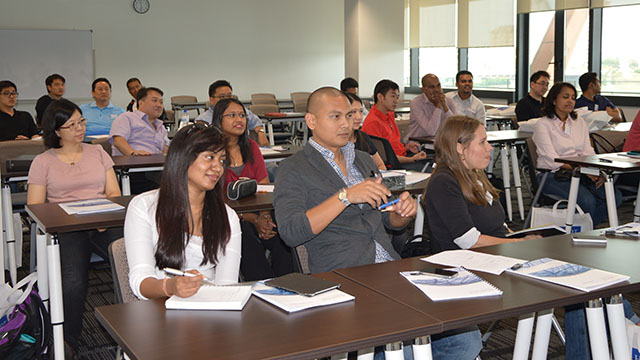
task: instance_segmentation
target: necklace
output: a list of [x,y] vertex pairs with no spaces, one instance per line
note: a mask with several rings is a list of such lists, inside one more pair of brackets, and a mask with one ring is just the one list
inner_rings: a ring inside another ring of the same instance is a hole
[[67,160],[70,160],[70,162],[69,164],[73,166],[74,164],[75,166],[75,161],[77,157],[80,152],[81,151],[76,151],[72,159],[67,153],[60,151],[60,153],[64,155]]

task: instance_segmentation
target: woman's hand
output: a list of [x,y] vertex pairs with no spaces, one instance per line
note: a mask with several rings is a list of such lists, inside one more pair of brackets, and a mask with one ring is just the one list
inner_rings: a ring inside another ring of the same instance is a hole
[[276,234],[275,228],[275,224],[271,217],[270,212],[266,211],[261,211],[256,220],[256,224],[255,224],[258,234],[261,239],[269,239],[275,236]]
[[189,297],[195,294],[201,286],[204,276],[196,270],[189,270],[185,272],[191,273],[197,275],[193,277],[183,276],[178,276],[171,278],[167,280],[166,289],[169,295],[175,295],[184,298]]

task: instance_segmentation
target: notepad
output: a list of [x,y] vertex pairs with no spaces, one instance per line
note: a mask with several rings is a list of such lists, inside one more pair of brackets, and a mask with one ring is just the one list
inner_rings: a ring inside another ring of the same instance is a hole
[[476,275],[463,268],[457,268],[458,275],[450,278],[439,277],[417,271],[412,271],[400,272],[400,274],[408,280],[411,284],[415,286],[433,301],[437,301],[496,296],[501,296],[503,292],[495,286]]
[[521,264],[516,270],[509,269],[508,272],[576,289],[587,292],[605,287],[626,281],[631,277],[601,270],[595,269],[581,265],[569,263],[549,258],[542,258]]
[[282,289],[302,295],[312,297],[327,291],[339,288],[340,284],[336,282],[308,275],[297,273],[292,273],[265,281],[265,285]]
[[252,285],[216,286],[204,285],[200,287],[197,293],[190,297],[186,298],[182,298],[175,295],[165,301],[165,305],[166,309],[210,310],[242,310],[252,294]]
[[354,296],[337,289],[324,292],[312,297],[300,295],[293,292],[265,285],[264,282],[258,282],[253,289],[253,294],[265,301],[270,303],[275,306],[288,312],[295,312],[311,308],[331,305],[355,300]]
[[124,209],[124,207],[107,199],[90,199],[88,200],[84,200],[57,204],[68,214],[71,215],[80,215],[98,213],[116,211]]

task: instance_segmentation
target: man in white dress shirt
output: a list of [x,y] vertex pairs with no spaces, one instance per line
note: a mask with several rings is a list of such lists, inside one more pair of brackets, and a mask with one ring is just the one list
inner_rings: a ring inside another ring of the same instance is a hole
[[466,70],[461,70],[456,75],[456,86],[458,90],[454,92],[448,92],[445,96],[454,101],[457,111],[460,113],[476,119],[485,124],[485,110],[484,105],[476,96],[472,94],[473,86],[473,77],[472,73]]

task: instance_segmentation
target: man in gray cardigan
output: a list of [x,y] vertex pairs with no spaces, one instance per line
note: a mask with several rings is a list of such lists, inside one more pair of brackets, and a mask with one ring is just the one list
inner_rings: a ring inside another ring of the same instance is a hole
[[277,176],[274,203],[279,232],[287,245],[292,246],[304,245],[308,252],[311,272],[324,272],[339,268],[367,264],[389,260],[399,259],[384,228],[397,230],[405,227],[416,214],[417,204],[407,191],[399,196],[400,201],[386,212],[377,211],[378,206],[387,202],[391,193],[382,183],[377,168],[369,155],[354,149],[353,143],[347,141],[352,127],[352,110],[347,98],[336,88],[320,88],[309,97],[308,110],[305,119],[308,126],[313,132],[313,137],[301,152],[281,162]]

